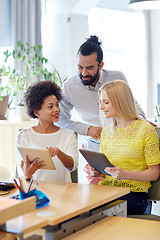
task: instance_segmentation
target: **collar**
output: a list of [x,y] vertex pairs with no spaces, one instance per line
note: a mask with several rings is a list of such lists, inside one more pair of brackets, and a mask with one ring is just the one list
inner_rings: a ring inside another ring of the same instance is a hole
[[94,86],[89,85],[91,86],[87,86],[90,91],[93,91],[98,92],[100,87],[102,86],[102,84],[103,72],[102,69],[100,72],[100,76],[98,81],[95,86]]

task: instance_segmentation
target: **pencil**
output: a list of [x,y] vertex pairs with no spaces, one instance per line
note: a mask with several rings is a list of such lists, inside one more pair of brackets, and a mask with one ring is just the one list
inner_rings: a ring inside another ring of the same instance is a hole
[[24,193],[24,192],[20,186],[18,184],[16,180],[17,179],[13,179],[15,183],[15,185],[19,190],[20,192]]
[[29,186],[27,193],[29,193],[29,192],[31,188],[31,186],[33,182],[33,176],[30,181]]
[[20,186],[24,193],[24,189],[22,180],[19,176],[19,180]]

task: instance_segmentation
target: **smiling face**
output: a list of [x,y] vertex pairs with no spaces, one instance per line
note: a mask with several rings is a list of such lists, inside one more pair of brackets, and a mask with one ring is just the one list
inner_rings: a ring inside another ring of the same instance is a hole
[[56,97],[57,96],[51,95],[45,98],[40,110],[37,110],[34,112],[35,114],[38,118],[40,120],[44,122],[48,122],[52,123],[54,122],[58,122],[59,118],[60,110],[59,103]]
[[100,107],[101,111],[103,111],[105,118],[117,117],[117,113],[114,109],[110,101],[106,92],[105,91],[101,91],[100,98]]
[[83,56],[80,52],[78,55],[78,66],[79,76],[81,80],[84,85],[90,85],[95,86],[97,82],[99,79],[100,75],[100,71],[102,68],[104,64],[105,63],[101,62],[100,65],[97,60],[97,53],[94,53],[90,55],[86,56]]

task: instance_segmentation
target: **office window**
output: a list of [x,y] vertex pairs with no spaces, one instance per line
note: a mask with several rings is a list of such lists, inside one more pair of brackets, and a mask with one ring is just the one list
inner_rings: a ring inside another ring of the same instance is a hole
[[157,84],[157,104],[160,105],[160,84]]
[[11,0],[0,0],[0,46],[11,46],[12,44],[12,22],[11,5]]
[[3,54],[7,49],[12,50],[12,22],[11,5],[11,0],[0,0],[0,68],[3,64],[4,58],[4,54]]
[[143,12],[140,11],[136,12],[126,12],[115,10],[97,8],[93,8],[90,12],[88,17],[89,27],[89,33],[98,35],[102,41],[102,46],[104,54],[104,69],[113,70],[119,70],[123,72],[126,77],[133,92],[134,96],[141,106],[146,114],[147,106],[147,100],[146,65],[146,43],[145,26],[145,22]]

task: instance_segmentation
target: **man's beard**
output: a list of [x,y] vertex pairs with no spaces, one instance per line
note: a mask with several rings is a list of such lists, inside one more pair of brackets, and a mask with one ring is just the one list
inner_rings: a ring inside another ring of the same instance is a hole
[[[82,74],[79,74],[79,76],[81,80],[81,81],[83,84],[84,85],[92,85],[95,81],[96,83],[96,81],[98,77],[99,71],[99,67],[97,71],[97,72],[94,76],[90,75],[83,76]],[[89,80],[84,80],[83,77],[86,77],[91,79]]]

